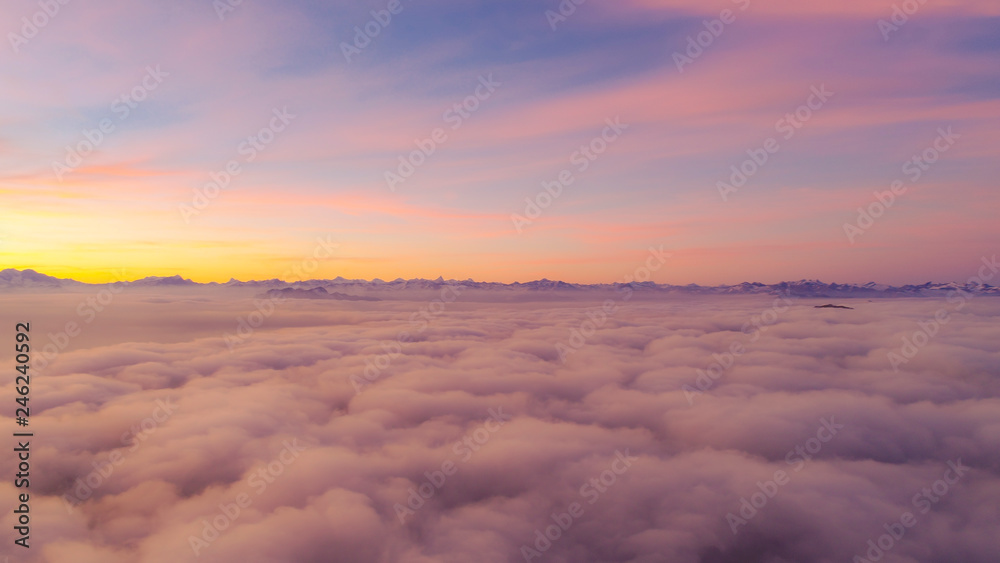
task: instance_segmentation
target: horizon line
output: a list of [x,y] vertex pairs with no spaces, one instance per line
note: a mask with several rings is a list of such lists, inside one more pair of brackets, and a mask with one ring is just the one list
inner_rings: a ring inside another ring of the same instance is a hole
[[278,278],[240,280],[233,277],[225,281],[198,282],[178,274],[167,276],[147,276],[130,280],[122,279],[106,282],[87,282],[72,278],[62,278],[41,272],[32,268],[19,269],[15,268],[5,268],[0,270],[0,274],[10,271],[21,273],[29,272],[61,281],[67,281],[87,285],[111,285],[117,283],[132,283],[148,280],[162,280],[177,279],[185,283],[200,285],[225,285],[233,282],[248,283],[278,282],[288,284],[343,280],[348,282],[383,283],[389,284],[401,281],[422,281],[442,283],[467,283],[508,285],[522,285],[539,282],[559,283],[576,286],[606,286],[640,284],[653,284],[657,286],[718,288],[746,285],[769,286],[799,283],[816,283],[826,285],[866,286],[871,285],[898,288],[913,286],[954,284],[967,286],[976,285],[993,287],[982,281],[974,282],[972,277],[964,282],[955,280],[947,281],[936,281],[930,280],[920,283],[910,283],[899,285],[871,281],[863,283],[837,282],[825,282],[819,279],[802,278],[798,280],[784,280],[772,283],[753,281],[746,281],[726,284],[706,285],[691,282],[685,284],[663,283],[650,280],[623,282],[619,281],[588,283],[549,279],[545,277],[522,282],[516,281],[508,283],[495,281],[479,281],[470,277],[463,280],[454,278],[446,279],[442,276],[433,279],[425,278],[405,278],[399,277],[389,280],[376,277],[371,279],[337,277],[333,278],[313,278],[290,281]]

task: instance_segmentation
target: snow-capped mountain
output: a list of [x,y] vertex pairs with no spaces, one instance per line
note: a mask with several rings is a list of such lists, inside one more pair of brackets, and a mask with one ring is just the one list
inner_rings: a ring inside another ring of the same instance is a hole
[[[329,293],[348,291],[371,292],[390,292],[396,290],[438,290],[448,286],[456,286],[466,289],[497,291],[554,292],[558,291],[617,290],[627,287],[636,292],[674,294],[728,294],[732,295],[785,294],[802,297],[911,297],[946,296],[949,292],[961,291],[978,295],[1000,295],[1000,287],[987,284],[929,282],[917,285],[893,286],[871,282],[863,284],[848,284],[826,283],[816,280],[804,280],[765,284],[758,282],[746,282],[734,285],[706,286],[691,284],[683,286],[645,282],[599,284],[580,284],[544,279],[520,283],[479,282],[469,279],[463,281],[438,279],[396,279],[391,281],[336,278],[288,282],[277,279],[244,281],[232,279],[224,283],[199,283],[176,275],[168,277],[153,276],[122,283],[129,287],[146,288],[180,288],[187,287],[242,288],[257,289],[265,293],[274,290],[292,289],[308,291],[320,288]],[[91,284],[49,276],[30,269],[25,270],[5,269],[0,272],[0,290],[12,290],[84,288],[103,284]]]
[[189,279],[185,279],[178,275],[167,277],[162,277],[152,276],[129,282],[123,282],[128,285],[140,287],[177,287],[201,285]]
[[32,269],[21,270],[11,269],[5,269],[0,272],[0,288],[16,287],[31,288],[57,288],[66,287],[70,285],[83,285],[73,280],[62,279],[39,273]]

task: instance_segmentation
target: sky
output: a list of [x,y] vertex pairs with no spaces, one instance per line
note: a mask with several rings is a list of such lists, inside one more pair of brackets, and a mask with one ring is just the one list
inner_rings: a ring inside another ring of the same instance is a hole
[[546,278],[585,283],[616,282],[646,259],[650,247],[665,247],[672,259],[651,278],[656,282],[713,284],[811,279],[838,282],[916,283],[967,279],[1000,239],[996,180],[1000,165],[1000,5],[993,0],[807,3],[790,0],[662,0],[501,2],[260,0],[91,2],[6,2],[0,8],[5,43],[0,56],[0,265],[89,281],[108,281],[123,267],[134,277],[180,275],[202,282],[282,277],[313,255],[321,258],[309,277],[472,279],[508,282]]

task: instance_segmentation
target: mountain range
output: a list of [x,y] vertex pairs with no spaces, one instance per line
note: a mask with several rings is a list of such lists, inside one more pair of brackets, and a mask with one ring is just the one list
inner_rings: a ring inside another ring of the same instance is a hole
[[[449,286],[459,286],[463,288],[496,291],[574,291],[618,289],[629,285],[634,291],[650,292],[704,294],[786,294],[803,297],[905,297],[944,296],[949,292],[959,290],[978,295],[1000,295],[1000,287],[989,285],[929,282],[917,285],[894,286],[874,283],[858,284],[825,283],[817,280],[803,280],[768,284],[749,282],[734,285],[702,286],[694,284],[674,285],[644,282],[597,284],[580,284],[544,279],[522,283],[477,282],[470,279],[464,281],[437,279],[396,279],[391,281],[336,278],[288,282],[276,279],[253,281],[230,280],[224,283],[213,282],[199,283],[176,275],[168,277],[148,277],[133,281],[118,282],[130,287],[155,288],[247,288],[266,292],[288,288],[307,291],[319,288],[351,291],[434,290]],[[92,284],[50,276],[31,270],[4,269],[0,273],[0,291],[43,289],[50,290],[96,287],[108,284]],[[349,298],[347,294],[325,296],[313,293],[312,298]],[[309,297],[292,293],[292,297]]]

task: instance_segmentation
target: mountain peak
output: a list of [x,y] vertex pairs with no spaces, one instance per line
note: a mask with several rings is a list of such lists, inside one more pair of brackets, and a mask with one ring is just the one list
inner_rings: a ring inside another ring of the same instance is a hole
[[[447,281],[441,276],[434,280],[398,278],[388,283],[378,278],[369,281],[346,279],[339,276],[333,280],[307,280],[288,282],[279,279],[242,281],[232,278],[224,284],[211,283],[207,284],[198,283],[178,275],[164,277],[151,276],[130,282],[123,282],[127,287],[166,288],[188,287],[257,288],[268,290],[294,287],[318,296],[328,293],[327,288],[364,291],[434,290],[440,288],[443,283],[484,290],[552,291],[615,290],[627,287],[644,293],[719,294],[767,295],[786,294],[801,297],[829,298],[838,297],[912,297],[931,296],[946,297],[949,292],[960,291],[983,295],[1000,295],[1000,288],[986,284],[955,283],[928,283],[917,285],[894,286],[872,282],[861,284],[830,284],[817,280],[786,281],[773,284],[757,282],[744,282],[733,285],[703,286],[695,284],[679,285],[659,284],[651,281],[626,283],[578,284],[543,278],[535,281],[510,283],[465,281]],[[0,271],[0,289],[53,289],[106,284],[87,284],[70,279],[62,279],[40,273],[32,269],[19,270],[10,268]]]

